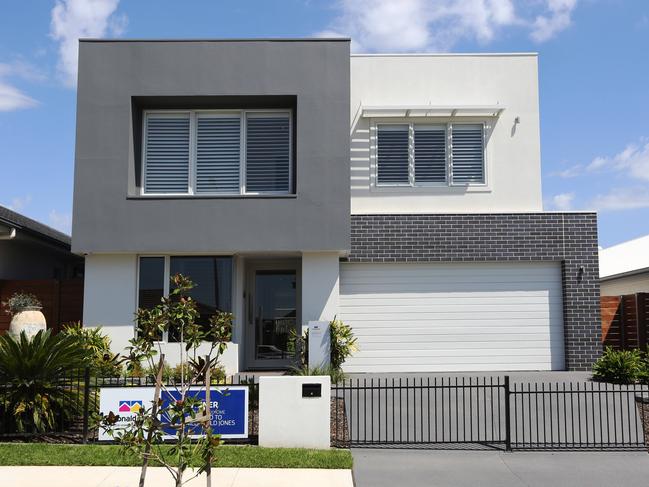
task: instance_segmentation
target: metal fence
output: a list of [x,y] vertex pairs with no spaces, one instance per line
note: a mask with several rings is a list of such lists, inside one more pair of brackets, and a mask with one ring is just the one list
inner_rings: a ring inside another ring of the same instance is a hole
[[[0,385],[0,427],[0,440],[16,438],[45,437],[59,441],[82,443],[97,441],[98,429],[96,422],[96,415],[99,411],[99,397],[101,388],[155,386],[155,379],[149,376],[141,377],[98,377],[91,374],[89,369],[74,371],[50,381],[49,386],[62,401],[60,406],[55,409],[61,412],[54,417],[54,425],[42,434],[30,429],[19,431],[9,406],[12,402],[7,398],[12,385]],[[256,443],[258,436],[258,402],[259,388],[258,379],[253,376],[238,375],[226,383],[213,382],[213,386],[245,386],[249,387],[248,440],[227,440],[226,443]],[[168,387],[173,387],[177,384],[172,378],[163,383]]]
[[545,450],[570,449],[644,449],[643,417],[649,427],[649,403],[646,407],[636,402],[636,397],[649,397],[649,387],[642,385],[623,386],[591,382],[549,383],[511,383],[509,376],[504,377],[404,378],[352,379],[332,386],[332,403],[337,405],[331,410],[337,415],[332,422],[334,445],[348,446],[431,445],[477,445],[508,450],[540,449]]
[[[649,387],[645,385],[616,385],[592,382],[512,382],[508,376],[498,377],[439,377],[363,378],[347,380],[331,386],[331,446],[344,447],[367,446],[409,446],[436,445],[441,448],[473,445],[507,450],[620,449],[645,449],[644,425],[649,428]],[[58,409],[70,413],[57,416],[46,435],[67,442],[91,442],[97,439],[97,427],[93,418],[99,410],[99,390],[105,387],[137,387],[155,385],[152,377],[93,377],[88,369],[69,373],[51,382],[50,387],[56,390],[61,405]],[[245,385],[249,387],[249,439],[232,441],[257,444],[259,415],[259,377],[238,375],[226,385]],[[0,440],[37,435],[33,430],[18,432],[7,400],[8,384],[0,386],[0,432]],[[165,383],[173,387],[173,379]]]

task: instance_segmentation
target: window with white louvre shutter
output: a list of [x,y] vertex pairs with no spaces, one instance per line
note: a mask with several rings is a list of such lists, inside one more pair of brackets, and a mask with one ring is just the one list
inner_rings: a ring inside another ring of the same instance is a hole
[[377,180],[378,184],[409,184],[409,125],[379,125],[377,129]]
[[290,143],[290,120],[288,115],[274,114],[248,114],[246,120],[246,193],[288,193],[290,189],[290,154],[291,150]]
[[486,184],[485,169],[485,148],[484,135],[485,125],[478,123],[454,123],[450,122],[431,124],[406,122],[395,124],[375,124],[372,129],[376,135],[374,149],[376,161],[375,182],[376,186],[408,186],[413,187],[463,185],[482,185]]
[[451,128],[452,148],[452,180],[453,184],[484,183],[484,155],[483,132],[483,126],[475,124],[453,124]]
[[414,151],[415,183],[445,183],[447,179],[446,176],[447,165],[446,146],[446,126],[436,126],[414,125]]
[[240,169],[241,121],[240,116],[235,114],[227,116],[199,115],[197,119],[196,152],[196,193],[200,194],[213,193],[240,193]]
[[161,114],[146,116],[144,189],[146,193],[164,194],[187,193],[189,185],[190,141],[190,114]]
[[288,194],[293,192],[292,143],[292,129],[291,112],[286,110],[189,110],[185,112],[146,111],[144,127],[144,182],[142,190],[143,195],[175,194],[229,196],[233,195]]

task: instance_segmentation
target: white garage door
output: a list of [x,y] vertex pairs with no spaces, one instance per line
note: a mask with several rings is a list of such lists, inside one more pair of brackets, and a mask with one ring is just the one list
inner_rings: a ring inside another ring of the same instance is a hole
[[360,351],[346,362],[346,372],[504,371],[509,370],[561,370],[564,366],[564,355],[561,276],[559,263],[470,263],[419,264],[341,264],[340,287],[340,318],[353,327]]

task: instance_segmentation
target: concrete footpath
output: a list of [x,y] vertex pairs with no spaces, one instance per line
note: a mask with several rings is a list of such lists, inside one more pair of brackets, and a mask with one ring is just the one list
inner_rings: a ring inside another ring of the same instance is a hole
[[[140,467],[50,467],[28,466],[26,467],[0,467],[0,487],[136,487],[138,483]],[[212,470],[212,487],[305,487],[353,487],[351,470],[247,468],[217,468]],[[173,487],[174,483],[170,473],[163,468],[157,467],[148,469],[146,486]],[[205,486],[205,474],[184,485],[191,487]],[[192,475],[189,471],[184,478],[189,479]]]
[[649,485],[649,455],[645,452],[520,452],[510,453],[490,451],[445,451],[378,449],[353,449],[355,487],[412,487],[417,486],[438,487],[561,487],[565,486],[576,487],[632,487]]

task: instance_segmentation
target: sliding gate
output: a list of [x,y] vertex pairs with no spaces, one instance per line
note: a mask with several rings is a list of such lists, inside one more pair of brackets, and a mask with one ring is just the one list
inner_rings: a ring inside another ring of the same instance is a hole
[[645,386],[624,386],[587,382],[566,382],[512,383],[508,376],[500,377],[393,377],[351,379],[332,385],[332,445],[341,447],[398,445],[403,446],[431,445],[446,446],[471,445],[508,450],[515,449],[644,449],[643,416],[649,427],[649,404],[644,405],[635,399],[645,397],[649,402],[649,388]]

